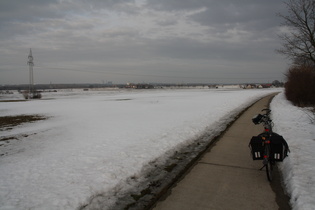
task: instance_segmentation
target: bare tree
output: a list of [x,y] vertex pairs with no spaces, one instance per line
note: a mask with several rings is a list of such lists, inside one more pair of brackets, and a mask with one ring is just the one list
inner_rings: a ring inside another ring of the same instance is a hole
[[282,48],[277,50],[280,53],[285,55],[289,58],[293,60],[294,64],[303,65],[315,65],[315,0],[290,0],[285,3],[288,8],[288,15],[279,14],[284,20],[283,26],[287,26],[288,30],[287,32],[279,36],[282,41]]

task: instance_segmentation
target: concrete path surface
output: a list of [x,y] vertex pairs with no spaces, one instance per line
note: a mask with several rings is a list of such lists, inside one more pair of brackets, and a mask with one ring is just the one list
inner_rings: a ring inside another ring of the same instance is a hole
[[223,210],[236,209],[240,210],[277,209],[290,209],[288,203],[288,199],[283,193],[278,174],[271,184],[268,182],[265,170],[260,171],[263,162],[259,160],[253,161],[250,155],[248,144],[251,137],[262,132],[263,128],[262,125],[254,125],[251,120],[253,116],[261,112],[261,110],[268,107],[270,101],[274,95],[270,95],[260,100],[243,113],[227,130],[220,138],[190,170],[182,178],[156,205],[153,209],[158,210]]

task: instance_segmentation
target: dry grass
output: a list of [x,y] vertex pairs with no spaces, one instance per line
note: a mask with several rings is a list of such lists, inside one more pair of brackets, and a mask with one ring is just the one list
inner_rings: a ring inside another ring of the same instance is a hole
[[0,117],[0,131],[7,130],[9,130],[16,126],[20,125],[21,124],[26,123],[33,122],[41,120],[46,120],[44,119],[48,118],[40,115],[18,115],[14,116],[8,116]]

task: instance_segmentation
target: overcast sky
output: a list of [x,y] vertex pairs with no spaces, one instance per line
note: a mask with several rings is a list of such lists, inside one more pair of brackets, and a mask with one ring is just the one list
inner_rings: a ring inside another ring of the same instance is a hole
[[281,26],[282,19],[275,14],[279,13],[286,14],[286,8],[282,0],[98,0],[0,0],[0,84],[25,84],[29,82],[27,59],[31,47],[34,59],[34,79],[36,84],[51,83],[106,83],[110,81],[114,83],[139,82],[151,83],[155,82],[174,83],[235,83],[284,81],[284,74],[288,67],[289,61],[284,57],[276,53],[275,49],[280,48],[280,41],[277,35],[285,30]]

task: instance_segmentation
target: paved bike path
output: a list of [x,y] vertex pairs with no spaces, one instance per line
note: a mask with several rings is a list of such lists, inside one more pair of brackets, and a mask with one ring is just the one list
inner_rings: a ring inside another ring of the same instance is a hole
[[265,170],[260,171],[263,162],[259,160],[253,161],[251,158],[248,143],[252,136],[260,133],[264,128],[260,125],[254,125],[251,120],[253,116],[261,112],[262,109],[267,108],[270,101],[274,95],[270,95],[260,100],[243,113],[226,131],[219,139],[178,183],[169,192],[167,197],[157,203],[154,210],[219,210],[240,209],[244,210],[249,209],[290,209],[287,198],[281,195],[282,191],[279,179],[276,179],[270,184],[267,179]]

